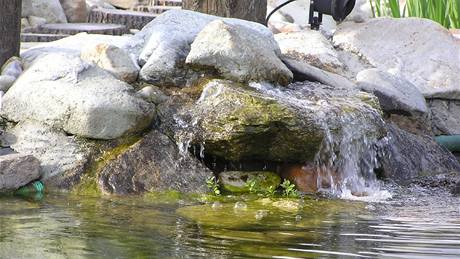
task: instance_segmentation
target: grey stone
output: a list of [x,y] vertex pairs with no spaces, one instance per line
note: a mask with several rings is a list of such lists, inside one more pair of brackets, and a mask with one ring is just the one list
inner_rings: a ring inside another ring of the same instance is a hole
[[133,145],[115,159],[107,163],[98,175],[98,183],[99,187],[104,193],[113,194],[137,194],[152,191],[161,191],[174,190],[182,192],[195,193],[203,193],[207,191],[206,183],[206,179],[214,174],[197,160],[188,153],[181,153],[176,145],[165,135],[155,130],[145,136],[138,142]]
[[84,146],[77,142],[76,138],[71,136],[67,136],[65,132],[54,129],[36,122],[28,122],[24,123],[20,123],[13,127],[8,129],[0,138],[3,145],[9,146],[14,150],[22,154],[35,156],[40,161],[43,174],[43,179],[47,185],[67,188],[78,182],[79,177],[83,174],[89,160],[89,152]]
[[280,33],[274,36],[280,47],[282,55],[286,58],[292,59],[300,62],[304,62],[326,71],[338,74],[341,74],[344,69],[344,66],[338,57],[338,55],[334,49],[331,42],[320,32],[314,30],[306,29],[300,32]]
[[293,73],[295,81],[307,81],[319,82],[323,84],[332,86],[338,88],[348,88],[352,89],[356,87],[355,83],[340,75],[326,71],[322,70],[307,63],[303,61],[298,61],[287,57],[283,57],[282,60]]
[[98,139],[114,139],[131,132],[140,132],[150,125],[155,115],[154,106],[135,96],[135,90],[129,85],[116,79],[109,73],[97,67],[84,62],[78,57],[70,55],[54,53],[44,56],[35,62],[16,82],[3,98],[3,104],[1,115],[11,121],[21,122],[34,120],[82,137]]
[[410,114],[425,113],[428,111],[425,99],[415,85],[403,78],[392,75],[386,72],[379,71],[378,69],[370,69],[359,72],[357,76],[357,84],[360,89],[367,92],[372,93],[378,97],[383,111],[390,113],[406,113]]
[[147,101],[155,104],[158,105],[168,100],[168,96],[165,95],[158,87],[152,86],[146,86],[137,92],[137,95]]
[[431,113],[433,132],[437,135],[456,135],[460,134],[460,101],[456,100],[431,99],[426,101],[430,109]]
[[48,23],[67,23],[67,19],[63,9],[59,1],[60,0],[23,0],[23,8],[28,8],[24,11],[30,16],[44,17]]
[[1,75],[5,75],[12,76],[16,78],[18,78],[21,74],[23,71],[22,64],[20,59],[16,57],[12,57],[14,58],[10,58],[5,64],[3,64],[1,71]]
[[87,5],[85,0],[60,0],[60,1],[68,22],[75,23],[83,23],[87,22],[88,14]]
[[385,176],[402,184],[407,184],[420,179],[429,179],[436,175],[456,173],[460,173],[460,165],[456,158],[446,149],[437,144],[432,137],[420,135],[419,136],[406,132],[391,124],[388,124],[388,143],[385,144],[384,151],[381,161]]
[[34,157],[29,155],[17,154],[10,154],[8,155],[0,156],[0,193],[3,192],[13,191],[27,184],[32,181],[40,178],[40,162]]
[[131,83],[137,80],[138,74],[140,69],[138,65],[134,62],[126,51],[113,45],[108,44],[104,43],[101,43],[96,45],[88,47],[82,50],[81,57],[84,61],[95,64],[101,68],[109,72],[119,79],[126,82]]
[[292,73],[281,61],[278,56],[277,46],[270,41],[266,42],[265,35],[254,33],[254,31],[246,28],[245,26],[228,24],[224,21],[220,20],[216,20],[208,24],[197,36],[191,47],[190,52],[186,59],[186,63],[195,68],[201,67],[205,70],[213,69],[217,71],[219,77],[239,82],[243,82],[256,81],[256,82],[267,81],[285,85],[289,84],[292,80]]
[[17,79],[13,76],[5,75],[1,75],[0,78],[0,91],[5,92],[3,93],[7,92],[14,83],[16,80]]
[[257,23],[237,19],[227,18],[223,18],[185,10],[171,10],[160,15],[147,25],[138,33],[134,37],[131,41],[126,44],[124,48],[137,55],[141,68],[140,76],[143,80],[160,85],[170,84],[178,86],[183,86],[189,78],[192,78],[197,75],[184,66],[185,60],[190,50],[190,46],[193,42],[200,31],[209,23],[217,19],[222,19],[228,24],[245,26],[255,34],[259,34],[267,42],[272,46],[276,46],[276,43],[270,30],[266,27]]
[[38,27],[47,23],[47,20],[45,18],[41,17],[33,16],[29,16],[28,19],[29,25],[34,28]]
[[367,63],[380,70],[405,78],[416,86],[425,98],[460,99],[460,72],[460,44],[447,30],[437,23],[428,19],[410,18],[396,19],[384,18],[371,19],[364,23],[355,23],[347,22],[340,25],[333,37],[333,41],[336,47],[358,55],[363,63]]

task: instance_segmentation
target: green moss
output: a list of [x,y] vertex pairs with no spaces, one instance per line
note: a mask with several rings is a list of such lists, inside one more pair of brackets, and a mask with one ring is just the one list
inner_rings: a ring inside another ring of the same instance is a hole
[[98,187],[97,180],[98,173],[103,169],[108,162],[115,159],[120,155],[127,151],[130,147],[139,141],[143,137],[139,135],[131,135],[117,140],[114,148],[104,148],[102,143],[99,144],[95,143],[102,149],[104,149],[98,158],[90,164],[87,171],[85,172],[81,178],[80,183],[73,188],[72,193],[80,195],[91,196],[100,196],[102,193]]
[[221,183],[223,188],[228,191],[234,193],[242,193],[251,191],[249,184],[252,183],[254,184],[253,189],[257,192],[266,192],[270,187],[277,188],[281,182],[281,178],[276,173],[264,171],[256,172],[228,171],[230,172],[224,172],[219,175],[219,180]]

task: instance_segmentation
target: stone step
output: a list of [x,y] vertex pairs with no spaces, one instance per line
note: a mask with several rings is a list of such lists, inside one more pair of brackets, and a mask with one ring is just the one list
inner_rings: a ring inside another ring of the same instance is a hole
[[111,9],[105,9],[100,8],[91,10],[88,20],[90,23],[109,24],[117,24],[126,26],[127,29],[141,29],[152,20],[157,17],[157,14],[148,13],[144,12],[130,11]]
[[71,35],[57,34],[50,34],[30,33],[21,33],[21,42],[49,42],[59,40],[66,37],[70,36]]
[[145,12],[156,14],[160,14],[167,11],[175,9],[181,9],[181,7],[179,6],[155,6],[142,5],[138,6],[135,6],[137,7],[133,8],[134,11]]
[[31,33],[43,34],[66,35],[74,35],[82,32],[86,32],[90,34],[120,35],[130,33],[126,26],[119,24],[112,24],[90,23],[60,23],[58,24],[45,24],[37,28],[26,32]]

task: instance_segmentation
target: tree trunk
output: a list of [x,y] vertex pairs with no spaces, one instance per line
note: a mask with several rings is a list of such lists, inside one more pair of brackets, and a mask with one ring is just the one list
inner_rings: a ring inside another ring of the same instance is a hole
[[4,64],[6,60],[13,56],[19,56],[20,46],[21,15],[22,1],[20,0],[2,0],[0,3],[0,66]]
[[237,18],[246,20],[253,21],[265,24],[265,21],[267,9],[267,0],[183,0],[182,5],[183,9],[191,10],[219,16]]

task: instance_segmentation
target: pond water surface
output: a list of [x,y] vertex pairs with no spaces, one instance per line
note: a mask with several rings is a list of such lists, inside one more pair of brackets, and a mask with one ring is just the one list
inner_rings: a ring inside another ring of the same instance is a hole
[[122,198],[110,197],[95,198],[56,193],[47,194],[43,197],[0,197],[0,258],[194,258],[198,257],[217,258],[338,258],[460,258],[460,199],[442,190],[432,191],[414,187],[403,191],[395,189],[393,199],[380,202],[366,202],[324,199],[312,197],[296,200],[271,199],[246,196],[234,197],[205,202],[199,198],[175,197],[178,195]]

